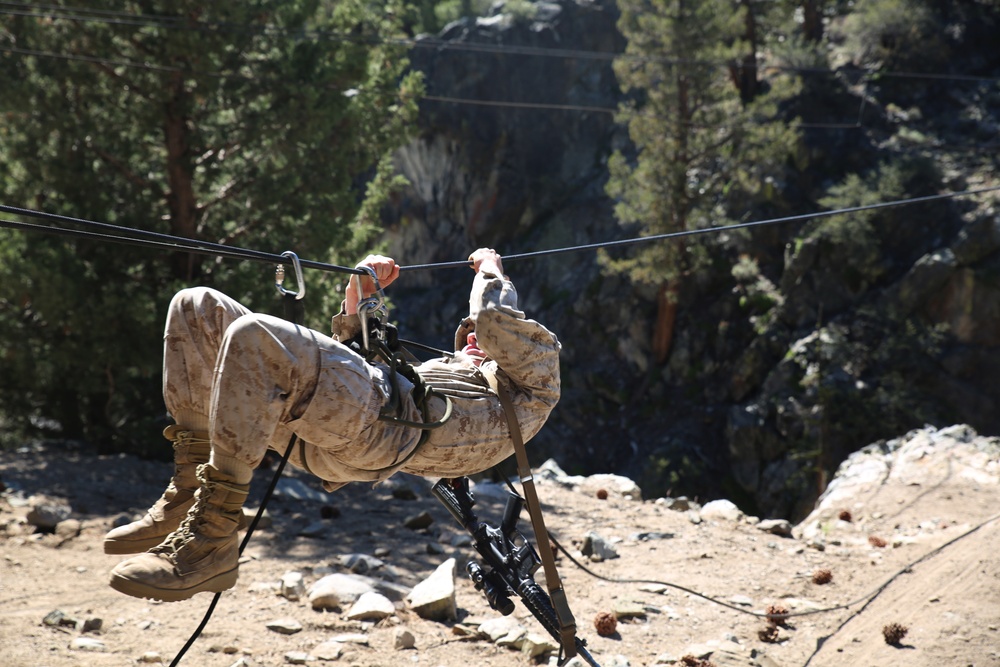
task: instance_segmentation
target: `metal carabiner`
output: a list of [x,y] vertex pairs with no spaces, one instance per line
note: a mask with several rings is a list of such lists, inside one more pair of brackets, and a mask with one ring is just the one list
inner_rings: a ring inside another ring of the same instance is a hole
[[306,290],[300,261],[296,253],[289,251],[284,251],[281,256],[290,258],[292,260],[298,292],[293,292],[284,288],[283,285],[285,274],[285,269],[283,264],[277,264],[275,271],[275,286],[278,292],[283,296],[294,296],[295,300],[300,300],[304,298]]
[[[359,299],[357,306],[357,312],[360,322],[364,349],[366,353],[370,350],[370,334],[368,328],[368,322],[369,316],[373,316],[381,322],[379,315],[383,317],[387,316],[387,309],[385,305],[384,292],[380,285],[375,270],[371,267],[359,264],[355,268],[366,272],[373,280],[376,289],[371,296]],[[359,293],[361,292],[359,277]]]

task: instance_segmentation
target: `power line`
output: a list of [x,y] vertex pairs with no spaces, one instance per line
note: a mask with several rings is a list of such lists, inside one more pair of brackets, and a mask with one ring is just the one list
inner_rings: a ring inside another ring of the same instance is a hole
[[[123,25],[209,32],[221,31],[283,35],[320,40],[328,40],[373,45],[383,45],[436,50],[442,52],[452,51],[553,58],[610,61],[620,59],[643,63],[658,63],[674,66],[695,66],[730,67],[731,61],[676,58],[663,55],[644,55],[632,53],[528,46],[448,41],[430,37],[419,39],[358,36],[327,31],[288,29],[276,26],[214,22],[191,21],[183,17],[145,14],[138,15],[125,12],[11,2],[0,2],[0,6],[17,8],[0,10],[1,14]],[[864,75],[886,78],[902,78],[973,83],[999,83],[1000,77],[925,72],[881,71],[870,68],[857,68]],[[837,69],[770,64],[759,65],[753,64],[748,66],[761,71],[780,71],[801,74],[838,75]]]

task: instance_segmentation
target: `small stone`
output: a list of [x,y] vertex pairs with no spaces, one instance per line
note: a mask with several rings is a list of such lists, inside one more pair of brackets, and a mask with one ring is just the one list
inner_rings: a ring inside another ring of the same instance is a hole
[[31,525],[35,526],[43,530],[54,530],[59,522],[69,519],[72,513],[72,509],[67,505],[63,504],[45,503],[39,503],[33,507],[28,513],[25,520]]
[[77,625],[78,630],[82,633],[94,632],[98,632],[102,629],[103,621],[101,618],[93,617],[78,622]]
[[594,561],[602,561],[617,558],[620,556],[610,542],[596,533],[591,531],[585,536],[583,544],[581,548],[581,553]]
[[71,643],[70,648],[76,650],[98,652],[107,652],[107,647],[103,642],[99,640],[87,637],[76,637]]
[[651,593],[658,594],[663,594],[668,590],[668,586],[661,584],[656,584],[650,583],[648,584],[643,584],[638,587],[638,590]]
[[340,573],[335,573],[324,577],[313,584],[308,593],[308,598],[312,608],[316,610],[329,609],[338,609],[344,606],[352,604],[364,593],[374,591],[374,586],[364,578],[355,575]]
[[43,618],[42,623],[47,626],[54,627],[60,626],[65,615],[63,611],[59,610],[55,610],[50,612]]
[[79,520],[70,518],[59,522],[55,526],[54,531],[57,536],[65,540],[75,538],[80,534],[82,525]]
[[284,658],[287,663],[299,665],[308,663],[311,657],[308,653],[300,651],[292,651],[285,653]]
[[742,519],[743,514],[735,504],[728,500],[724,499],[718,499],[705,504],[702,508],[700,512],[703,519],[713,519],[731,521],[738,521]]
[[392,491],[392,495],[394,499],[409,501],[417,500],[417,495],[411,487],[404,485],[396,486]]
[[143,654],[139,659],[139,663],[162,663],[162,657],[158,652],[150,651]]
[[310,523],[306,527],[299,531],[299,535],[305,537],[323,537],[330,532],[329,522],[323,520]]
[[544,656],[549,655],[559,650],[559,646],[547,637],[534,633],[527,633],[524,637],[521,643],[521,652],[531,659],[535,659]]
[[647,612],[644,606],[637,603],[626,601],[620,601],[615,604],[613,612],[617,619],[623,621],[634,619],[641,619],[647,617]]
[[344,648],[344,644],[336,641],[327,641],[318,645],[312,649],[311,654],[319,660],[328,661],[338,660],[342,656]]
[[378,621],[393,615],[396,611],[392,601],[379,593],[373,592],[368,592],[361,595],[346,614],[348,619],[352,620],[367,621]]
[[340,564],[355,574],[363,575],[375,570],[382,568],[385,564],[381,559],[365,554],[356,554],[343,555],[339,557]]
[[791,537],[792,533],[792,527],[789,521],[782,519],[768,519],[760,522],[757,526],[759,530],[784,537]]
[[270,621],[265,624],[268,629],[281,634],[291,635],[299,632],[303,630],[302,624],[298,621],[292,618],[281,618]]
[[408,629],[404,627],[397,627],[394,632],[394,650],[406,650],[415,648],[415,638],[412,632]]
[[428,528],[434,521],[432,516],[426,510],[418,514],[410,516],[405,519],[403,523],[404,526],[412,530],[418,530]]
[[[273,520],[270,514],[265,509],[258,520],[255,530],[266,530],[273,526]],[[248,526],[251,524],[256,517],[258,510],[244,506],[242,512]]]
[[297,601],[305,596],[305,584],[303,575],[300,572],[290,571],[283,574],[280,583],[279,594],[289,600],[293,601]]

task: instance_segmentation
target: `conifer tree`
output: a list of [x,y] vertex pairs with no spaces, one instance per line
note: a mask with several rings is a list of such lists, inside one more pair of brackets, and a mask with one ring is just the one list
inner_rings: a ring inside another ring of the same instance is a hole
[[[291,249],[304,258],[353,263],[370,237],[378,207],[393,179],[389,153],[403,141],[419,92],[419,77],[406,74],[405,52],[393,43],[403,6],[392,0],[374,5],[356,0],[264,0],[215,2],[134,0],[128,2],[48,3],[42,5],[6,3],[0,14],[0,68],[4,91],[0,104],[0,198],[5,204],[277,253]],[[7,423],[51,424],[63,437],[87,436],[105,443],[144,412],[157,413],[162,317],[171,293],[178,287],[205,283],[223,288],[259,311],[274,307],[273,269],[264,265],[5,231],[0,231],[0,372],[5,379],[0,395],[0,414]],[[320,289],[311,300],[317,325],[327,316]]]
[[[765,32],[758,24],[758,3],[742,0],[623,0],[619,28],[628,41],[626,53],[615,61],[615,71],[628,100],[620,109],[619,120],[627,125],[635,155],[618,152],[610,160],[609,194],[617,200],[616,213],[621,224],[637,225],[643,235],[654,235],[728,224],[777,195],[775,184],[795,143],[795,132],[777,116],[777,103],[794,88],[780,76],[772,76],[762,87],[759,54]],[[700,267],[706,257],[703,243],[683,240],[648,244],[627,259],[605,259],[610,269],[625,272],[634,282],[657,290],[658,309],[652,351],[658,363],[664,361],[669,351],[679,295],[686,276]]]

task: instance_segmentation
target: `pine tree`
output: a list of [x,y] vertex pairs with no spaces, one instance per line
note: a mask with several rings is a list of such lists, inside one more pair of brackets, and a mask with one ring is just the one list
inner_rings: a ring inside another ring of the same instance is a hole
[[[759,51],[763,36],[756,4],[747,0],[624,0],[618,26],[628,41],[626,53],[615,61],[615,72],[629,101],[620,108],[619,120],[627,124],[635,156],[617,152],[610,161],[609,194],[617,200],[616,214],[621,224],[638,226],[642,234],[655,235],[729,224],[755,206],[775,196],[774,179],[779,178],[795,142],[795,132],[777,117],[776,103],[794,89],[777,75],[762,85]],[[686,276],[702,267],[706,254],[702,243],[684,240],[647,244],[629,258],[605,261],[610,268],[627,273],[633,282],[656,289],[659,310],[652,342],[657,362],[665,361],[670,347],[678,299]]]
[[[291,249],[306,258],[354,263],[375,226],[375,213],[393,179],[389,153],[404,140],[420,86],[418,77],[404,74],[407,62],[401,47],[392,45],[403,7],[392,0],[373,5],[356,0],[268,0],[212,2],[145,0],[89,3],[85,10],[63,2],[5,10],[0,15],[0,65],[5,93],[0,101],[0,198],[5,204],[278,253]],[[273,306],[273,269],[261,265],[11,232],[0,233],[0,374],[6,379],[0,394],[0,412],[9,423],[52,423],[63,436],[103,438],[157,405],[162,314],[174,288],[198,283],[219,286],[261,311]],[[322,322],[323,299],[314,314]]]

